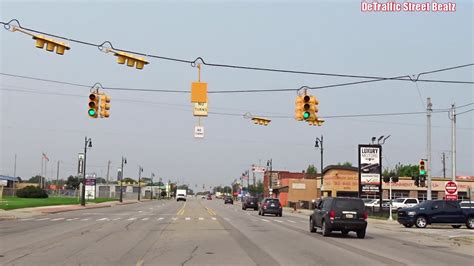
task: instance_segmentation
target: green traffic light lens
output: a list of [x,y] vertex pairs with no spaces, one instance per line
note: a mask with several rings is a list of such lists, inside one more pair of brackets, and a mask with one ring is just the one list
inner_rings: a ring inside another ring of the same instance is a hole
[[95,116],[96,115],[96,111],[93,109],[89,109],[88,112],[89,116]]
[[421,170],[420,173],[420,175],[425,175],[426,173],[426,171],[425,170]]
[[304,112],[303,117],[304,119],[308,119],[310,117],[310,113],[308,112]]

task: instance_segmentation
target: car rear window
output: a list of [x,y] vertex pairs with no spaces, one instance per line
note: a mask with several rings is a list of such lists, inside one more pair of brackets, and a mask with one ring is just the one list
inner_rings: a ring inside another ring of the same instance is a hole
[[337,199],[335,202],[335,208],[339,210],[356,210],[363,211],[365,207],[362,201],[361,200],[351,199]]
[[279,199],[266,199],[266,201],[264,202],[269,203],[279,203]]

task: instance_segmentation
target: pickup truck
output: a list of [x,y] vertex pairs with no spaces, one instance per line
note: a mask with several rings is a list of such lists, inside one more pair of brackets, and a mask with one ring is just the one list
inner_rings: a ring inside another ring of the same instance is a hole
[[424,228],[429,224],[449,224],[454,228],[459,228],[464,224],[470,229],[474,229],[474,208],[461,208],[461,207],[458,201],[437,200],[427,200],[413,207],[405,208],[398,210],[398,222],[406,227],[411,227],[414,225],[419,228]]

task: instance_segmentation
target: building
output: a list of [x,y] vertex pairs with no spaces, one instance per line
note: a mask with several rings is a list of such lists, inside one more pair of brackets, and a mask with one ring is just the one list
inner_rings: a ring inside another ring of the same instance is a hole
[[[318,198],[317,181],[317,175],[313,175],[302,172],[276,171],[266,171],[264,174],[263,187],[264,185],[264,197],[272,197],[279,198],[282,205],[285,206],[289,206],[295,203],[305,202],[306,204],[314,199]],[[270,179],[271,181],[271,187],[270,184]]]

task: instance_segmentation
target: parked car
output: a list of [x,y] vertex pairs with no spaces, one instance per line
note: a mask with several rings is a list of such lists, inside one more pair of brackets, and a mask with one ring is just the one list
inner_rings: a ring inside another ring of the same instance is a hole
[[[365,204],[366,207],[373,208],[371,207],[379,208],[380,206],[380,200],[378,199],[376,199],[370,202]],[[383,199],[382,202],[382,208],[389,208],[390,204],[390,200],[388,199]]]
[[411,227],[414,225],[419,228],[424,228],[430,224],[451,224],[453,228],[459,228],[464,224],[470,229],[474,229],[474,209],[468,208],[461,208],[459,201],[433,200],[427,200],[420,204],[409,208],[404,208],[398,211],[398,222],[406,227]]
[[461,201],[460,203],[460,207],[463,208],[474,208],[474,201],[470,201],[469,200],[465,201]]
[[368,213],[365,210],[364,202],[360,198],[328,197],[320,201],[318,205],[311,216],[310,215],[309,224],[310,232],[316,232],[317,228],[321,228],[323,236],[328,236],[333,231],[341,231],[342,235],[346,235],[351,231],[355,231],[358,238],[364,238],[366,233]]
[[245,197],[242,203],[242,210],[246,210],[248,208],[253,208],[256,212],[258,209],[258,199],[256,197],[250,196],[246,196],[248,197]]
[[225,196],[224,203],[225,204],[232,204],[233,206],[233,198],[229,196],[227,196],[226,198]]
[[397,210],[399,210],[403,208],[412,207],[418,204],[419,204],[419,200],[416,198],[400,198],[396,199],[393,199],[392,202],[392,209]]
[[282,206],[278,198],[264,198],[260,203],[259,205],[258,214],[263,216],[266,214],[273,214],[276,216],[282,216]]
[[370,204],[375,201],[376,201],[376,199],[366,198],[362,198],[363,201],[366,207],[369,203]]

